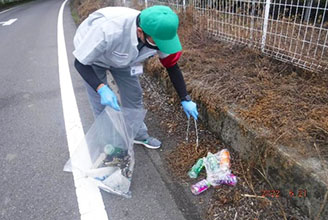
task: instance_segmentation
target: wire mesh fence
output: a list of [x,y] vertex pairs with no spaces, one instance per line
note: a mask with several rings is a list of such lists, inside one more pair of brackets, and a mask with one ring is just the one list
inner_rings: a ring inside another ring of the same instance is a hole
[[316,71],[325,71],[328,67],[328,46],[327,42],[328,32],[327,0],[301,0],[226,0],[216,1],[208,0],[204,1],[194,0],[193,5],[196,10],[196,16],[207,20],[207,30],[216,37],[230,42],[243,44],[260,49],[266,54],[286,62],[290,62],[305,69]]
[[145,6],[148,7],[156,4],[167,5],[178,11],[183,10],[188,6],[192,6],[194,10],[195,25],[205,25],[200,21],[205,21],[207,31],[215,38],[237,44],[240,44],[259,49],[264,53],[279,60],[290,63],[308,70],[318,72],[328,70],[328,0],[142,0]]

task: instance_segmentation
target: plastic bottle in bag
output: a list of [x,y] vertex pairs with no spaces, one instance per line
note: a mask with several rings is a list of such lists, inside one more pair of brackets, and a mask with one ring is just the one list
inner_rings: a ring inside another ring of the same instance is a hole
[[105,161],[112,161],[114,157],[121,158],[123,158],[126,154],[126,150],[125,152],[122,148],[116,147],[112,146],[114,145],[108,144],[104,147],[102,154],[101,152],[100,154],[94,163],[92,167],[94,169],[99,167],[103,165]]
[[126,155],[126,151],[121,148],[117,147],[112,146],[114,145],[108,144],[106,145],[105,145],[104,149],[104,153],[113,157],[124,157]]
[[211,184],[215,184],[215,179],[216,181],[219,177],[219,174],[220,170],[219,163],[215,155],[209,152],[207,156],[206,158],[205,156],[204,163],[206,169],[207,179],[207,181]]

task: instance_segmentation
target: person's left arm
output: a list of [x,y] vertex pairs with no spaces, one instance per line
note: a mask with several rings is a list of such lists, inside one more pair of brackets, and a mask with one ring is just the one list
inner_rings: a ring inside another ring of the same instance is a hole
[[173,85],[181,100],[183,100],[188,94],[186,90],[186,86],[185,83],[184,78],[178,65],[178,61],[181,55],[181,52],[176,52],[178,53],[168,55],[166,54],[160,54],[160,61],[167,71],[171,81]]
[[160,61],[167,71],[170,79],[179,97],[180,97],[181,103],[186,114],[189,119],[190,115],[197,119],[198,115],[196,104],[193,102],[187,92],[185,83],[184,78],[177,62],[178,62],[182,53],[181,51],[174,54],[164,54],[160,52],[159,53]]

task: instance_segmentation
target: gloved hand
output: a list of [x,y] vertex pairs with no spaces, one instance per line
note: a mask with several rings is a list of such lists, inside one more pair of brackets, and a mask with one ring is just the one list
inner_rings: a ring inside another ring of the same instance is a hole
[[98,93],[101,97],[101,104],[103,105],[107,105],[118,111],[120,111],[120,108],[117,101],[117,98],[113,91],[106,85],[104,85],[104,86],[97,90]]
[[195,119],[197,120],[198,116],[198,113],[196,105],[193,101],[182,101],[181,103],[183,107],[183,109],[186,114],[189,120],[190,116],[190,115]]

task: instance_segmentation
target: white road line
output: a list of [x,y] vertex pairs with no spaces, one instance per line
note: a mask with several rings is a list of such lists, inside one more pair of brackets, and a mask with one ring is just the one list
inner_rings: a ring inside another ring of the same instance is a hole
[[15,8],[17,7],[14,7],[14,8],[10,8],[6,10],[0,12],[0,14],[7,12]]
[[[64,0],[59,11],[57,29],[58,58],[59,74],[62,102],[65,125],[66,132],[69,151],[71,156],[77,146],[84,136],[81,120],[79,114],[74,92],[71,79],[68,62],[63,26],[63,10],[67,0]],[[98,187],[87,179],[80,176],[80,174],[74,171],[73,173],[78,205],[82,220],[109,220],[104,206],[103,200]]]
[[15,19],[11,19],[7,21],[4,22],[0,22],[1,25],[2,23],[2,26],[8,26],[14,23],[17,19],[16,17]]

